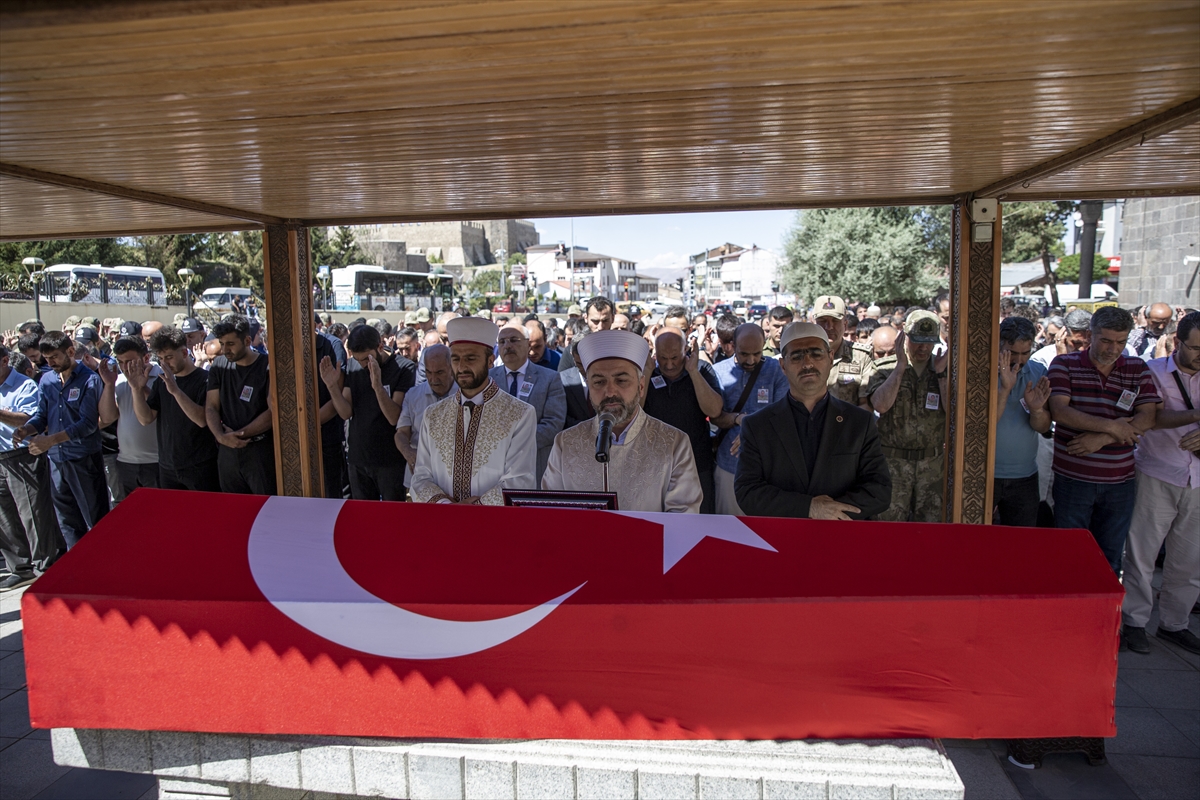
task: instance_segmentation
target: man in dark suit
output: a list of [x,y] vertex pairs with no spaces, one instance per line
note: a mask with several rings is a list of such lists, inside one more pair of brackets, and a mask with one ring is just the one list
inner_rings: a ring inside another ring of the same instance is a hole
[[[597,415],[591,403],[583,375],[577,367],[572,366],[566,369],[560,369],[558,375],[565,392],[566,409],[567,407],[564,429],[570,428]],[[585,330],[574,334],[573,342],[578,342],[591,331]]]
[[539,487],[552,449],[555,437],[563,428],[567,412],[567,404],[563,386],[557,372],[532,363],[527,329],[518,322],[513,321],[500,329],[497,344],[502,364],[489,370],[492,380],[503,390],[520,400],[534,407],[537,417],[536,437],[537,441],[536,478]]
[[790,385],[788,396],[743,420],[735,487],[738,503],[747,515],[797,517],[819,519],[869,519],[885,511],[890,505],[891,482],[874,417],[870,412],[829,395],[826,384],[833,362],[828,336],[820,326],[805,322],[793,322],[783,330],[780,341],[781,365]]

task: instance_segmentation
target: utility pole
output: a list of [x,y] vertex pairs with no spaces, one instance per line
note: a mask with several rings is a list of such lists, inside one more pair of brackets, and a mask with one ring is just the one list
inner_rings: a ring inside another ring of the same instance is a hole
[[1080,261],[1078,285],[1078,299],[1082,301],[1090,299],[1093,280],[1093,269],[1096,244],[1097,225],[1103,210],[1103,201],[1084,201],[1079,204],[1083,225],[1080,252]]

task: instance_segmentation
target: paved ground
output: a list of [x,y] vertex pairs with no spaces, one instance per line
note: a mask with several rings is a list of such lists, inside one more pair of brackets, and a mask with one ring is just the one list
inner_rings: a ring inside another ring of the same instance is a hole
[[[1092,768],[1080,754],[1048,756],[1041,770],[1023,770],[1006,762],[1004,743],[998,740],[943,740],[966,787],[966,800],[1200,800],[1200,658],[1151,636],[1151,655],[1143,656],[1127,652],[1120,654],[1117,699],[1118,735],[1107,743],[1108,764]],[[76,800],[157,798],[155,779],[143,775],[65,768],[53,764],[48,732],[30,729],[25,687],[18,591],[0,596],[0,796],[6,800],[43,799]],[[1191,629],[1200,636],[1200,617],[1191,616]],[[1148,631],[1156,629],[1157,619],[1152,618]]]

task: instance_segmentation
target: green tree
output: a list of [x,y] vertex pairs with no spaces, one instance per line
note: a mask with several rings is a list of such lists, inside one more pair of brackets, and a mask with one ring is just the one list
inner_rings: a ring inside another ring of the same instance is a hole
[[338,226],[330,243],[331,247],[330,259],[327,263],[333,268],[341,268],[356,263],[361,263],[365,258],[356,240],[354,229],[349,226]]
[[262,231],[242,231],[226,235],[222,249],[222,259],[224,270],[221,276],[221,283],[212,285],[227,285],[248,288],[261,298],[264,290],[262,239]]
[[518,252],[508,255],[505,262],[505,266],[511,266],[515,264],[527,264],[526,255],[523,253]]
[[334,245],[329,236],[329,229],[325,227],[315,227],[310,229],[311,256],[310,261],[314,275],[320,265],[328,265],[332,267],[337,254]]
[[1066,221],[1076,209],[1078,203],[1061,201],[1039,201],[1035,202],[1015,202],[1004,205],[1002,213],[1002,260],[1006,262],[1023,262],[1041,258],[1045,275],[1051,289],[1051,305],[1058,306],[1058,300],[1055,275],[1051,267],[1052,259],[1062,255]]
[[786,260],[781,276],[785,289],[796,293],[803,303],[810,303],[818,296],[829,293],[881,303],[925,304],[937,291],[942,281],[927,242],[928,238],[913,209],[900,207],[820,209],[799,212],[793,226],[785,235]]
[[[1061,258],[1055,273],[1056,279],[1063,283],[1078,283],[1079,277],[1081,255],[1077,253]],[[1100,280],[1107,276],[1110,260],[1096,253],[1093,263],[1093,274],[1095,279]]]
[[500,292],[500,283],[501,271],[498,269],[477,270],[474,275],[468,283],[468,290],[478,295],[497,294]]

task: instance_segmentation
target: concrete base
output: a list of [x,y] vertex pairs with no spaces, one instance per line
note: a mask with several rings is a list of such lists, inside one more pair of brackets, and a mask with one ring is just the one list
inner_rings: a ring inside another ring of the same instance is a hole
[[244,798],[248,800],[303,800],[339,797],[377,797],[443,800],[450,798],[547,798],[652,800],[656,798],[845,799],[963,798],[965,788],[938,741],[926,739],[859,741],[632,741],[561,740],[479,741],[364,739],[345,737],[263,736],[55,728],[52,734],[55,761],[61,765],[145,773],[160,776],[160,798]]

